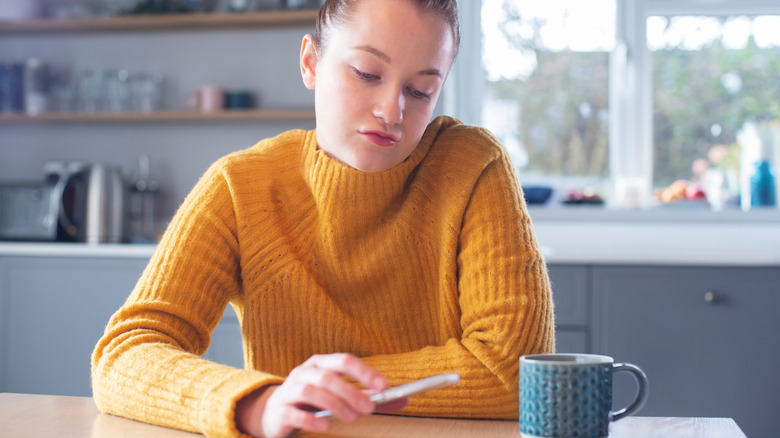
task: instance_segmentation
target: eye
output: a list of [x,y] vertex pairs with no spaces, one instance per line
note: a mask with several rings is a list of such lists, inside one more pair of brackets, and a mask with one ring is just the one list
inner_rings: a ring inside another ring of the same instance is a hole
[[421,91],[412,88],[408,88],[409,91],[412,96],[418,99],[427,99],[427,100],[431,99],[432,95],[431,94],[427,94]]
[[374,80],[379,78],[378,76],[370,73],[364,72],[356,68],[353,68],[354,73],[361,79],[368,80]]

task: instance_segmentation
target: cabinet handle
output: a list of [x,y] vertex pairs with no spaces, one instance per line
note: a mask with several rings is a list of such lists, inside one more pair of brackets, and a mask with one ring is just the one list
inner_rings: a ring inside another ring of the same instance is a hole
[[709,304],[714,304],[718,301],[718,297],[715,291],[711,290],[704,293],[704,301]]

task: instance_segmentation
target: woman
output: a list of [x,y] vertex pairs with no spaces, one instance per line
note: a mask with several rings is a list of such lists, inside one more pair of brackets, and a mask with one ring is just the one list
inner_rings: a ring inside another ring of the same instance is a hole
[[[486,418],[518,418],[518,356],[555,350],[550,286],[512,166],[500,143],[483,129],[467,126],[445,116],[429,121],[457,51],[459,37],[456,0],[327,0],[320,13],[316,36],[305,35],[300,55],[303,83],[315,93],[316,131],[290,131],[218,160],[203,176],[174,217],[150,263],[124,306],[113,316],[92,357],[93,389],[96,405],[105,412],[215,436],[285,436],[297,429],[325,431],[330,422],[311,413],[326,408],[342,421],[351,421],[375,411],[368,394],[433,374],[455,371],[462,376],[459,384],[413,397],[400,413],[410,415]],[[211,333],[229,302],[235,309],[242,324],[246,369],[240,371],[199,358],[207,350]]]

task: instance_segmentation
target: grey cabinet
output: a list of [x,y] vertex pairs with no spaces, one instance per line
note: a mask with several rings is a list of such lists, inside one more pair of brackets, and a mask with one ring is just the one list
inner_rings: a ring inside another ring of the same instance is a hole
[[[777,436],[776,421],[768,413],[780,392],[780,343],[776,340],[780,329],[780,268],[666,267],[594,267],[592,275],[593,311],[593,352],[611,355],[618,361],[633,362],[645,370],[650,382],[649,400],[639,414],[651,416],[680,416],[733,417],[749,437]],[[635,388],[630,377],[623,380],[615,377],[615,407],[625,405]]]
[[90,355],[108,320],[124,301],[146,263],[140,260],[93,258],[31,257],[0,257],[0,392],[15,392],[63,395],[90,395]]
[[209,348],[203,357],[210,360],[238,368],[244,368],[243,344],[241,328],[236,315],[232,307],[228,306],[219,324],[212,333]]
[[555,309],[556,331],[556,348],[557,352],[576,353],[588,352],[588,301],[589,297],[588,268],[584,266],[566,265],[553,265],[549,267],[549,272]]
[[[123,303],[131,291],[147,262],[144,258],[54,257],[5,257],[0,257],[0,392],[11,392],[86,396],[91,395],[90,378],[90,356],[110,317]],[[208,359],[243,368],[243,357],[240,326],[232,308],[228,308],[219,325],[214,331],[209,351],[205,355]]]

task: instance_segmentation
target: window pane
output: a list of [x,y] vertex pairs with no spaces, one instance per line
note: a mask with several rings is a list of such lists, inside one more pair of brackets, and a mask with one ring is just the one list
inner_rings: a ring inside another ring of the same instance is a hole
[[[651,51],[653,82],[654,182],[655,187],[666,187],[678,179],[696,180],[695,173],[702,172],[703,166],[729,166],[724,160],[738,158],[736,142],[738,132],[746,122],[777,118],[780,93],[780,16],[724,16],[682,16],[668,17],[654,16],[647,19],[647,42]],[[724,155],[727,150],[732,157]]]
[[608,176],[608,91],[609,55],[615,44],[615,0],[567,0],[549,1],[527,0],[484,0],[482,8],[483,60],[485,89],[481,122],[504,142],[523,178],[530,176],[603,177]]

